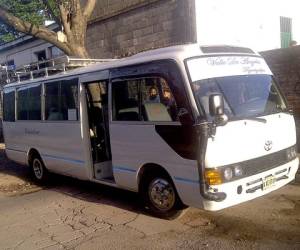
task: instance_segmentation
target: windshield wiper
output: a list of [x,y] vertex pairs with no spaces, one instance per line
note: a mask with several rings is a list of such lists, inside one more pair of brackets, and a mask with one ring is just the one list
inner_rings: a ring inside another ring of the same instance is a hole
[[248,120],[260,122],[265,123],[267,123],[267,120],[263,118],[260,118],[255,117],[251,118],[243,118],[243,120]]

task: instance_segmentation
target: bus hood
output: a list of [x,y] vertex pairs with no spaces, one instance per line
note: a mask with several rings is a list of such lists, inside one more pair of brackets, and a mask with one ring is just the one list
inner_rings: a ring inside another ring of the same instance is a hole
[[296,132],[294,119],[292,115],[285,113],[278,113],[262,117],[268,122],[264,123],[258,121],[250,120],[244,119],[246,120],[233,121],[229,122],[224,126],[217,127],[215,138],[209,138],[207,147],[206,158],[206,168],[213,168],[244,161],[259,157],[276,152],[294,145],[296,144]]

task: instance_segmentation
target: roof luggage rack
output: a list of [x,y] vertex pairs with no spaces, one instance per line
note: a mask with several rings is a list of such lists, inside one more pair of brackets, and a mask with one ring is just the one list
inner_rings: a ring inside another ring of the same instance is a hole
[[31,80],[42,77],[46,77],[77,68],[100,63],[111,62],[117,59],[84,59],[67,56],[59,57],[47,60],[40,61],[29,64],[23,65],[16,69],[10,66],[0,66],[0,83],[5,84],[17,82],[21,82],[27,80]]

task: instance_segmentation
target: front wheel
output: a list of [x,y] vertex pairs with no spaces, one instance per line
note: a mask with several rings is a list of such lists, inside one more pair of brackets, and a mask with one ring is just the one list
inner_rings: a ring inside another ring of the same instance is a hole
[[177,217],[181,214],[183,206],[179,198],[173,183],[169,177],[165,175],[158,175],[146,178],[143,188],[142,193],[145,204],[146,209],[148,209],[150,213],[158,217],[168,219],[172,219]]
[[30,165],[32,174],[34,178],[37,182],[41,184],[45,182],[48,178],[49,174],[47,170],[44,165],[43,161],[42,160],[38,155],[34,156],[32,160]]

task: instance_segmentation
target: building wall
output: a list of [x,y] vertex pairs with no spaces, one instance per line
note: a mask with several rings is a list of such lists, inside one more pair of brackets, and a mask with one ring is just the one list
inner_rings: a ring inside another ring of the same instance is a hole
[[[55,47],[51,44],[39,39],[33,38],[29,35],[25,35],[11,42],[0,45],[0,64],[3,64],[13,59],[16,66],[17,67],[37,61],[36,52],[45,51],[47,58],[51,58],[53,53],[57,56],[57,48]],[[51,30],[56,30],[58,27],[55,23],[48,26]],[[58,53],[61,53],[60,49]],[[52,48],[56,48],[56,50],[54,49]]]
[[99,58],[109,58],[128,55],[152,48],[162,47],[174,44],[178,44],[196,42],[195,2],[195,0],[111,0],[109,1],[98,1],[93,15],[90,22],[87,33],[87,45],[90,55]]
[[38,39],[28,43],[6,50],[0,52],[0,64],[1,64],[13,59],[15,63],[16,67],[18,67],[22,65],[37,61],[37,59],[35,55],[35,53],[46,49],[46,53],[49,58],[49,50],[48,48],[52,47],[52,45],[43,41]]

